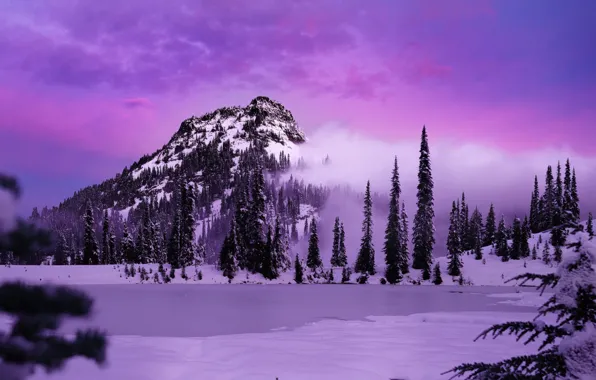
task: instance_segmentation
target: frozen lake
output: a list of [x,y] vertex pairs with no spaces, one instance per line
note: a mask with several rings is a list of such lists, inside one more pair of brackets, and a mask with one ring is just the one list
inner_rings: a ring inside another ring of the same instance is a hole
[[[90,323],[105,330],[112,335],[134,335],[148,337],[204,337],[233,334],[260,333],[283,328],[291,329],[324,319],[361,320],[368,316],[396,316],[416,313],[473,311],[516,312],[531,311],[535,309],[496,303],[504,299],[490,298],[485,295],[499,293],[514,293],[513,287],[406,286],[360,285],[180,285],[175,284],[163,285],[144,284],[140,285],[83,285],[77,286],[95,298],[96,313]],[[70,331],[81,323],[65,323],[66,330]]]

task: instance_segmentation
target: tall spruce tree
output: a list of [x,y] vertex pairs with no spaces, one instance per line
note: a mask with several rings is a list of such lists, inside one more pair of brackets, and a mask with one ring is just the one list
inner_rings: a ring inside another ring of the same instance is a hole
[[340,257],[340,218],[336,216],[333,229],[333,236],[332,253],[330,261],[332,267],[337,267],[342,266],[339,259]]
[[537,233],[541,231],[541,220],[540,197],[538,181],[538,176],[535,175],[534,182],[534,186],[531,199],[530,212],[530,226],[533,233]]
[[110,233],[110,227],[109,222],[108,211],[105,209],[104,214],[102,229],[102,253],[101,262],[104,264],[110,264],[111,260],[111,254],[109,249]]
[[357,258],[355,266],[355,271],[359,273],[365,274],[367,273],[372,275],[375,274],[375,253],[372,238],[373,240],[372,231],[372,200],[370,190],[370,180],[367,184],[364,197],[364,211],[363,209],[364,218],[362,226],[362,231],[363,235],[361,241],[360,249]]
[[469,220],[468,229],[467,233],[468,246],[475,250],[477,246],[482,246],[482,242],[484,229],[482,215],[476,206]]
[[525,216],[521,226],[522,230],[522,235],[523,237],[521,241],[521,257],[524,258],[529,257],[531,252],[529,244],[528,239],[531,238],[531,232],[528,218]]
[[263,276],[267,279],[271,280],[276,278],[279,276],[276,265],[277,258],[275,257],[275,253],[273,238],[273,234],[272,230],[270,226],[268,226],[266,237],[266,242],[263,251],[263,257],[261,265],[261,272]]
[[265,183],[263,169],[259,162],[253,171],[252,180],[251,200],[250,204],[249,219],[249,249],[248,267],[251,271],[256,272],[260,271],[261,264],[263,260],[263,256],[265,243],[263,234],[266,222],[266,217],[265,212],[266,208],[265,189]]
[[196,244],[195,231],[194,204],[195,198],[192,186],[188,186],[185,182],[182,188],[181,222],[180,237],[180,265],[183,267],[192,265],[197,247]]
[[405,202],[402,201],[402,204],[400,214],[400,223],[401,227],[400,232],[400,248],[401,246],[400,255],[400,262],[402,266],[401,269],[402,274],[406,274],[409,273],[409,265],[410,265],[408,244],[409,240],[409,235],[408,216],[406,211]]
[[556,202],[555,200],[556,205],[555,207],[556,211],[560,216],[562,212],[562,210],[564,197],[563,199],[563,195],[564,187],[563,183],[561,169],[561,165],[559,161],[557,164],[557,171],[555,183],[555,194]]
[[448,274],[451,276],[459,276],[461,273],[461,269],[463,265],[460,256],[461,251],[460,236],[458,228],[459,223],[457,206],[455,201],[453,201],[450,216],[449,230],[447,239],[448,261]]
[[345,234],[344,227],[343,223],[340,224],[339,245],[339,251],[338,262],[340,266],[345,267],[347,264],[347,255],[345,241]]
[[542,230],[551,228],[553,224],[553,218],[555,213],[556,201],[556,193],[553,175],[552,172],[552,167],[549,165],[547,168],[545,183],[545,189],[543,197],[544,201],[541,218]]
[[472,249],[470,242],[468,238],[469,234],[468,232],[469,226],[469,208],[465,198],[465,193],[462,192],[461,201],[459,209],[459,216],[460,240],[462,251],[467,251]]
[[588,217],[586,228],[586,231],[589,235],[591,239],[594,235],[593,216],[591,212],[589,212]]
[[509,248],[507,240],[507,236],[506,227],[505,223],[504,216],[501,216],[497,230],[495,238],[495,247],[496,255],[500,257],[502,261],[509,261]]
[[392,171],[388,219],[385,231],[385,239],[383,249],[386,267],[385,272],[385,279],[391,284],[395,284],[401,280],[401,267],[404,265],[400,262],[401,256],[400,252],[401,250],[399,233],[401,229],[399,217],[399,201],[400,189],[397,159],[395,157],[393,172]]
[[58,240],[54,254],[52,265],[67,265],[67,258],[70,254],[69,247],[67,243],[66,238],[63,232],[59,232]]
[[571,167],[569,159],[567,159],[565,165],[565,171],[563,185],[563,196],[562,213],[563,221],[566,225],[572,221],[572,206],[573,202],[572,195],[572,180]]
[[236,274],[238,269],[237,264],[237,249],[236,230],[235,219],[231,219],[229,231],[225,238],[220,251],[219,265],[220,269],[225,277],[227,277],[230,281],[234,278]]
[[93,209],[89,200],[87,203],[84,219],[85,224],[84,229],[84,235],[83,264],[88,265],[94,265],[99,264],[99,258],[98,245],[96,236],[95,231],[95,223],[93,213]]
[[302,264],[299,259],[298,255],[296,255],[294,263],[294,268],[295,274],[294,281],[298,284],[302,284],[304,280],[303,277],[303,269]]
[[484,236],[483,243],[484,246],[489,246],[493,245],[495,237],[496,229],[496,218],[494,209],[494,205],[491,203],[487,216],[486,221],[484,232]]
[[571,205],[571,210],[572,220],[575,225],[579,222],[580,217],[579,198],[576,177],[575,168],[572,169],[571,190],[571,198],[572,202]]
[[441,274],[440,264],[438,262],[434,265],[433,269],[432,282],[434,285],[441,285],[443,282]]
[[136,262],[136,254],[133,239],[129,232],[128,227],[128,223],[124,224],[123,234],[121,242],[121,248],[124,259],[126,263],[131,264]]
[[320,255],[319,246],[319,242],[317,230],[317,224],[314,216],[310,224],[310,232],[308,248],[307,263],[307,267],[314,271],[322,266],[322,261]]
[[421,139],[419,164],[418,179],[417,204],[417,212],[414,219],[413,236],[413,268],[420,269],[429,274],[433,259],[433,248],[435,243],[434,212],[433,182],[431,170],[430,153],[427,135],[425,126],[423,127]]
[[522,240],[526,239],[522,230],[520,218],[514,217],[513,228],[512,244],[510,252],[510,258],[514,260],[519,260],[522,256]]

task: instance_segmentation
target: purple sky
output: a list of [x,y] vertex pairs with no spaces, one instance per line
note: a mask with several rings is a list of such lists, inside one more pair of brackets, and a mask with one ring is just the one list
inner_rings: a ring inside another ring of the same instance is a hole
[[133,161],[166,143],[183,118],[227,105],[244,105],[257,95],[269,95],[289,108],[308,135],[327,122],[340,122],[354,132],[384,141],[418,138],[422,124],[427,124],[432,141],[447,139],[487,146],[514,154],[541,149],[563,149],[576,155],[591,156],[596,135],[596,2],[592,0],[559,1],[549,0],[452,0],[448,1],[338,0],[204,0],[101,0],[6,0],[0,2],[0,159],[2,169],[18,175],[26,190],[21,208],[28,211],[33,204],[55,204],[79,188],[111,176]]

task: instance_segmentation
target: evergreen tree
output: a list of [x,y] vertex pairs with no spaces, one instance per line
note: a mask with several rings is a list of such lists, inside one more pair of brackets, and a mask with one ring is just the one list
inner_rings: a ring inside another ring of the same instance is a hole
[[127,223],[125,223],[122,237],[121,244],[122,253],[124,257],[126,263],[132,264],[132,263],[136,262],[136,258],[135,249],[132,237],[129,232]]
[[447,239],[448,261],[448,274],[451,276],[459,276],[461,273],[461,269],[463,265],[461,261],[460,254],[460,237],[458,227],[458,212],[455,200],[452,204],[452,209],[450,215],[450,222],[448,235]]
[[67,258],[70,254],[69,249],[64,233],[60,232],[58,238],[54,256],[52,264],[55,265],[67,265]]
[[433,270],[433,276],[432,280],[433,284],[438,285],[442,284],[443,282],[441,275],[441,272],[439,263],[438,262],[434,265]]
[[229,231],[225,238],[220,251],[219,265],[220,269],[225,277],[227,277],[230,281],[234,278],[236,274],[238,269],[236,255],[237,257],[237,249],[236,230],[235,221],[236,220],[232,219]]
[[571,205],[571,210],[572,220],[575,224],[579,221],[580,217],[579,199],[576,178],[575,169],[572,170],[571,189],[571,198],[572,202]]
[[322,265],[319,248],[319,244],[316,221],[313,216],[313,218],[310,224],[310,232],[308,249],[307,262],[307,267],[314,271],[316,269],[321,267]]
[[111,253],[109,249],[110,234],[110,230],[108,214],[107,210],[105,210],[104,213],[102,237],[102,255],[101,260],[102,264],[107,264],[111,263]]
[[586,227],[586,231],[589,235],[591,237],[595,236],[594,235],[593,217],[591,211],[588,215],[588,218]]
[[295,220],[291,226],[291,241],[295,243],[299,240],[297,228]]
[[271,280],[277,278],[279,275],[277,271],[276,265],[276,259],[273,244],[273,234],[270,226],[268,226],[266,237],[266,241],[265,246],[263,252],[263,259],[261,265],[261,272],[265,278]]
[[385,277],[390,284],[395,284],[401,280],[401,268],[404,264],[400,263],[401,255],[401,250],[399,233],[401,228],[399,218],[399,182],[397,158],[395,158],[393,171],[391,181],[391,186],[388,218],[385,233],[385,239],[383,249],[386,264]]
[[298,255],[296,255],[294,265],[295,274],[295,278],[294,279],[297,284],[302,284],[304,280],[303,279],[303,270],[302,265],[299,259]]
[[507,236],[505,223],[504,216],[502,216],[499,222],[495,239],[495,248],[497,256],[501,257],[502,261],[509,261],[509,248],[507,240]]
[[532,248],[531,255],[531,259],[533,260],[537,260],[538,256],[537,255],[537,248],[535,244]]
[[274,270],[275,273],[279,274],[280,271],[285,271],[290,268],[292,264],[291,259],[289,256],[289,245],[287,236],[287,232],[285,231],[279,216],[276,218],[273,235],[272,246],[272,254]]
[[493,204],[491,203],[488,214],[487,215],[484,233],[484,237],[483,246],[489,246],[493,245],[495,237],[496,229],[496,218]]
[[553,218],[556,211],[555,209],[556,205],[556,193],[553,175],[552,172],[552,168],[549,164],[546,174],[546,179],[544,197],[544,203],[542,209],[541,221],[542,223],[542,230],[548,229],[552,227],[553,223]]
[[116,244],[116,238],[115,234],[111,231],[110,230],[109,243],[110,260],[109,264],[119,264],[123,261],[122,260],[120,253],[117,249]]
[[563,205],[563,199],[564,201],[563,195],[564,187],[562,179],[561,166],[559,161],[557,164],[557,172],[555,184],[556,202],[559,213],[560,213]]
[[468,226],[467,237],[468,245],[470,248],[475,250],[477,246],[482,246],[483,236],[482,236],[484,228],[483,223],[482,216],[478,208],[475,208],[469,220]]
[[342,266],[339,261],[340,251],[340,222],[339,217],[336,216],[333,231],[333,240],[331,260],[331,267],[337,267]]
[[401,249],[400,254],[400,260],[399,260],[402,264],[401,271],[403,275],[409,273],[409,251],[408,247],[409,237],[408,217],[405,206],[405,202],[402,202],[400,217],[401,228],[400,231],[400,245]]
[[481,243],[479,239],[476,241],[476,245],[474,249],[475,259],[476,260],[482,260],[483,258],[482,244]]
[[344,226],[342,222],[340,225],[339,246],[339,255],[338,260],[339,266],[345,267],[347,264],[347,255],[345,241],[345,235]]
[[538,233],[541,229],[541,212],[539,200],[540,200],[540,196],[538,182],[538,178],[539,177],[535,176],[534,183],[534,188],[532,193],[530,209],[530,228],[533,233]]
[[[171,267],[176,269],[181,267],[181,261],[180,257],[181,251],[181,202],[180,198],[175,206],[173,223],[172,223],[169,241],[168,240],[167,255],[167,259],[171,266]],[[180,197],[180,191],[177,192],[178,198]]]
[[566,224],[572,221],[572,210],[573,206],[572,189],[572,181],[571,168],[569,159],[566,159],[565,170],[563,185],[563,191],[562,212],[563,222]]
[[[549,287],[555,288],[555,292],[539,309],[537,317],[532,321],[508,322],[495,325],[484,331],[476,338],[496,337],[505,334],[516,336],[518,341],[526,336],[525,344],[542,340],[537,353],[509,358],[495,363],[472,363],[459,365],[447,372],[452,372],[457,377],[465,377],[469,379],[557,379],[561,378],[591,379],[596,372],[596,346],[593,333],[596,325],[596,274],[592,266],[594,260],[591,254],[582,251],[578,256],[567,261],[560,266],[556,274],[541,275],[528,273],[517,276],[507,281],[521,281],[521,286],[529,281],[540,280],[539,290]],[[554,315],[555,324],[548,324],[538,318]]]
[[370,190],[370,180],[367,183],[364,199],[364,218],[362,228],[363,235],[361,241],[360,249],[357,258],[355,266],[355,271],[362,274],[375,274],[374,256],[375,256],[374,248],[372,240],[372,202]]
[[522,232],[521,247],[520,255],[523,259],[530,256],[530,249],[528,240],[531,236],[531,233],[528,218],[524,216],[524,220],[521,227]]
[[545,241],[542,254],[542,261],[546,264],[548,265],[549,264],[552,262],[552,258],[550,252],[550,246],[548,241],[549,240]]
[[519,260],[522,255],[522,242],[525,238],[521,226],[521,222],[519,218],[515,217],[513,224],[513,231],[512,244],[510,252],[510,258],[514,260]]
[[561,263],[562,261],[562,248],[559,246],[555,246],[554,251],[553,260],[557,263]]
[[418,209],[414,219],[413,238],[414,249],[413,250],[413,268],[417,269],[421,269],[429,273],[433,259],[433,248],[435,241],[434,214],[433,181],[431,171],[429,146],[428,145],[426,129],[424,126],[422,133],[418,177],[417,205]]
[[303,238],[308,238],[309,234],[309,229],[308,218],[305,218],[303,232]]
[[95,233],[95,223],[93,214],[93,210],[90,202],[87,202],[86,212],[84,219],[85,224],[84,233],[83,264],[88,265],[94,265],[99,264],[99,258],[98,245]]
[[181,194],[182,201],[181,202],[181,216],[180,239],[180,266],[187,266],[192,265],[195,256],[196,246],[194,209],[194,196],[192,187],[185,184],[183,184]]
[[469,224],[469,209],[465,199],[465,195],[466,194],[462,193],[460,206],[459,208],[459,217],[460,239],[461,247],[462,251],[466,251],[472,249],[470,242],[468,238],[469,234],[468,232]]

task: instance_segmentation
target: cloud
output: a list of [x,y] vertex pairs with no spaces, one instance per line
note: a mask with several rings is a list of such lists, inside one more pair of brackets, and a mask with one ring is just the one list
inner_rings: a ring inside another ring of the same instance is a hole
[[[505,214],[509,220],[515,215],[522,217],[529,212],[529,204],[535,174],[542,186],[547,165],[557,166],[557,160],[563,162],[569,157],[577,172],[582,214],[585,219],[588,211],[596,209],[596,200],[589,196],[596,190],[596,157],[580,156],[569,150],[549,149],[512,153],[490,146],[475,144],[462,144],[458,141],[446,139],[434,140],[432,126],[428,126],[433,178],[437,235],[436,255],[444,254],[448,219],[451,203],[464,192],[471,211],[476,205],[485,217],[491,202],[495,205],[497,214]],[[371,181],[371,191],[383,194],[389,192],[390,178],[394,156],[398,158],[402,191],[411,223],[415,214],[419,140],[395,142],[379,140],[349,130],[335,123],[317,130],[301,148],[300,152],[310,167],[303,171],[297,171],[292,174],[311,183],[331,186],[346,185],[363,194],[367,180]],[[345,221],[351,255],[354,260],[359,244],[363,202],[337,192],[322,212],[321,239],[325,253],[331,249],[330,233],[335,216],[339,216]],[[387,207],[384,200],[375,205],[375,244],[379,256],[381,251]],[[327,154],[331,158],[331,164],[325,166],[320,163]]]
[[151,108],[154,106],[152,102],[149,99],[145,98],[129,98],[123,100],[123,105],[128,108]]

